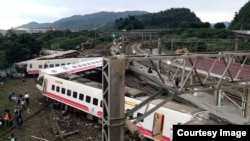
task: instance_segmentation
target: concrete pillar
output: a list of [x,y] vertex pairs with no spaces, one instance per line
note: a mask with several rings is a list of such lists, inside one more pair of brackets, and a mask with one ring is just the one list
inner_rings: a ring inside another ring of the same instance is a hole
[[194,83],[194,72],[192,72],[190,76],[190,85],[193,85]]
[[238,51],[238,38],[236,33],[235,38],[235,51]]
[[150,34],[150,41],[149,45],[150,55],[153,55],[152,49],[153,50],[152,42],[151,33]]
[[244,116],[250,118],[250,88],[247,89],[246,101],[245,112]]
[[219,90],[214,90],[214,100],[216,105],[218,106],[218,102],[219,104],[218,100],[219,94]]
[[[158,54],[161,55],[161,38],[158,38]],[[158,70],[160,73],[161,69],[161,60],[159,58],[158,63]]]
[[[190,85],[193,85],[195,80],[194,81],[195,77],[194,72],[192,72],[190,76]],[[194,89],[195,88],[190,88],[189,90],[193,91]]]
[[125,67],[126,61],[123,59],[119,59],[115,57],[110,56],[108,57],[104,57],[103,60],[103,69],[102,67],[103,72],[102,77],[103,75],[102,85],[103,83],[103,101],[102,130],[102,141],[124,141],[124,135],[125,117],[124,113],[125,105],[124,95],[125,87]]

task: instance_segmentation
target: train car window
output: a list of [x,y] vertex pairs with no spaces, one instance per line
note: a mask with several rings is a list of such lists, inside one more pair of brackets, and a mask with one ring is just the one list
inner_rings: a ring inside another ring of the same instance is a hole
[[56,67],[60,66],[58,65],[60,64],[55,64]]
[[[140,116],[144,114],[138,112],[137,115],[138,118]],[[143,120],[143,119],[139,121],[141,122],[145,121]]]
[[91,99],[91,97],[90,96],[86,96],[86,102],[90,103]]
[[[129,117],[129,120],[133,119],[133,114],[127,117]],[[129,109],[125,110],[128,112],[131,110]]]
[[32,64],[30,64],[30,68],[32,68]]
[[54,67],[54,64],[50,64],[49,67],[52,68]]
[[91,63],[86,63],[89,65],[91,65]]
[[71,90],[67,90],[67,96],[71,96]]
[[38,84],[41,85],[43,84],[44,77],[42,75],[39,79],[38,77]]
[[67,65],[70,65],[72,63],[67,63]]
[[101,99],[100,106],[101,107],[102,107],[102,103],[103,101]]
[[77,92],[73,91],[73,98],[77,98]]
[[55,70],[50,71],[56,73],[58,71]]
[[56,92],[60,92],[60,87],[58,85],[56,88]]
[[97,106],[98,104],[98,99],[97,98],[93,98],[93,104]]
[[62,63],[61,66],[64,66],[66,64]]
[[82,67],[82,65],[78,65],[78,67]]
[[48,68],[48,65],[46,64],[45,63],[44,68]]
[[42,67],[42,65],[39,65],[39,69],[43,68]]
[[74,68],[78,68],[76,66],[72,66]]
[[83,100],[82,101],[84,100],[84,96],[81,92],[79,95],[79,100]]
[[51,89],[54,91],[55,89],[55,85],[52,85]]
[[63,69],[68,70],[68,68],[64,66],[63,68],[62,66]]
[[61,91],[62,94],[65,94],[65,88],[62,88]]
[[83,64],[83,66],[86,66],[86,64]]

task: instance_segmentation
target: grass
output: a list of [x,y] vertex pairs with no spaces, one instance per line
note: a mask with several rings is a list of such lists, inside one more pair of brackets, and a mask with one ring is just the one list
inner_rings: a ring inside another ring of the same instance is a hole
[[[14,116],[13,114],[14,108],[16,103],[14,101],[10,102],[9,102],[8,98],[8,94],[10,91],[14,91],[15,92],[15,96],[19,96],[21,94],[25,94],[23,93],[27,91],[31,94],[34,94],[34,95],[30,95],[31,98],[36,94],[32,91],[34,86],[28,86],[32,84],[23,84],[22,80],[17,78],[18,79],[6,79],[0,87],[0,114],[3,118],[3,110],[7,107],[11,110],[11,114],[12,120]],[[0,130],[0,138],[4,138],[10,136],[11,132],[12,133],[21,141],[31,141],[30,136],[34,131],[34,129],[32,129],[33,121],[25,121],[26,118],[35,113],[37,108],[39,109],[40,108],[35,105],[34,106],[34,101],[31,101],[32,106],[30,106],[30,111],[33,113],[28,115],[26,110],[22,112],[22,116],[24,121],[24,124],[20,126],[20,129],[15,129],[14,124],[15,124],[14,122],[12,127],[4,127],[4,128]]]
[[[7,79],[3,82],[4,83],[0,85],[0,115],[3,117],[4,112],[3,112],[6,107],[7,107],[12,111],[14,110],[15,102],[9,102],[8,98],[8,94],[10,91],[14,91],[14,88],[21,83],[22,83],[20,79]],[[1,137],[7,137],[10,135],[2,135],[6,132],[7,132],[11,130],[11,127],[4,127],[4,128],[0,130],[2,130],[1,135]],[[13,119],[13,115],[11,111],[11,116]],[[15,93],[17,93],[16,91]]]
[[[20,83],[22,83],[20,79],[6,79],[8,80],[4,81],[2,85],[0,85],[0,107],[1,113],[0,115],[2,116],[4,108],[7,107],[14,107],[12,106],[16,103],[10,102],[9,103],[8,97],[8,93],[12,91],[14,91],[14,87],[18,85],[20,85]],[[16,94],[14,95],[17,95],[17,92],[15,92]]]

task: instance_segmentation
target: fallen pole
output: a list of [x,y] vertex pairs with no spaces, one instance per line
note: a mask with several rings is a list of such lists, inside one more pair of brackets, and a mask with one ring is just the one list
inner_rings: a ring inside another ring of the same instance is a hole
[[46,139],[40,138],[32,135],[31,138],[32,138],[44,141],[49,141]]

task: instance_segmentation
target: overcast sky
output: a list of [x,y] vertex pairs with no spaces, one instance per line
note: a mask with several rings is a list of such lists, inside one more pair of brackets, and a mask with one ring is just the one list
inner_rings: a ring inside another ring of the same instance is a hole
[[157,12],[165,10],[172,8],[189,8],[193,12],[204,22],[217,23],[215,22],[230,21],[234,18],[235,12],[239,12],[240,8],[244,6],[249,0],[0,0],[0,29],[8,29],[22,25],[30,22],[35,21],[39,23],[49,22],[53,22],[58,20],[62,18],[69,17],[75,15],[81,15],[90,14],[101,11],[118,12],[124,11],[139,10],[151,12]]

